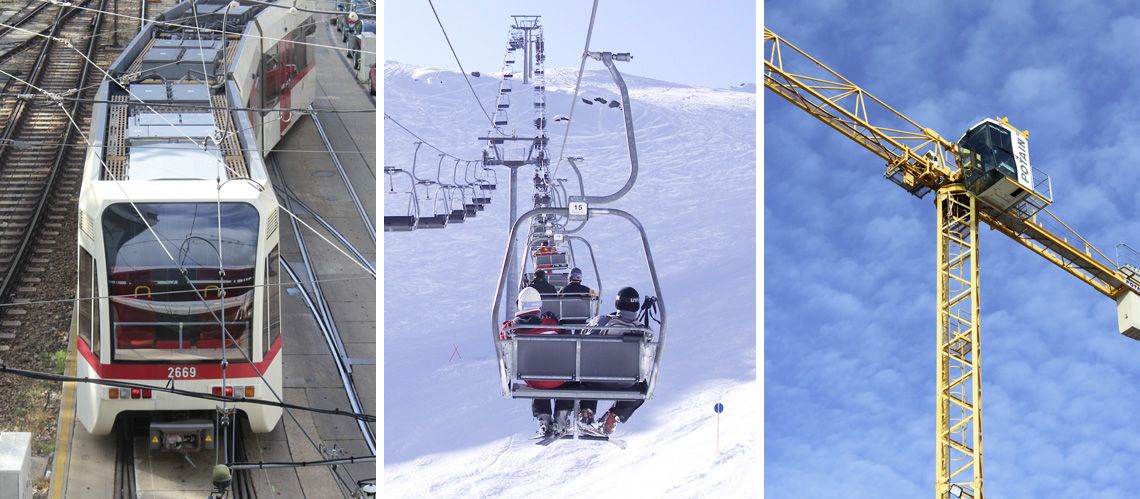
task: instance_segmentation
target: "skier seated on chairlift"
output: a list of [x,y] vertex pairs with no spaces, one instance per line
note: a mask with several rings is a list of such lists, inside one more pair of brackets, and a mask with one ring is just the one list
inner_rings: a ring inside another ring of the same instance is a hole
[[[580,269],[576,267],[571,269],[569,276],[569,283],[558,291],[559,297],[564,298],[581,298],[588,299],[599,295],[587,286],[581,284],[582,277],[582,273]],[[583,318],[562,318],[562,324],[584,324],[589,319]],[[571,330],[569,334],[579,334],[580,330]]]
[[536,173],[533,180],[534,184],[536,190],[545,190],[549,189],[549,175],[547,174],[541,176],[537,173]]
[[551,255],[557,253],[554,249],[550,247],[548,241],[543,241],[538,248],[535,249],[534,255],[538,256],[541,255]]
[[532,279],[530,283],[530,287],[533,288],[539,292],[542,297],[554,297],[558,293],[555,287],[546,280],[546,272],[540,269],[535,271]]
[[569,277],[569,283],[565,286],[561,288],[558,292],[561,297],[584,297],[597,296],[597,293],[587,286],[581,284],[582,276],[582,272],[579,268],[575,267],[570,270]]
[[[638,293],[633,287],[626,287],[619,290],[615,302],[616,311],[608,315],[595,317],[586,324],[585,335],[620,335],[632,331],[607,329],[606,326],[619,327],[645,327],[644,318],[638,315],[639,310],[646,310],[653,306],[656,298],[648,297],[643,307]],[[609,410],[595,421],[594,416],[597,406],[598,400],[584,400],[580,402],[578,418],[581,424],[599,431],[607,435],[612,433],[617,423],[625,423],[635,410],[643,404],[645,400],[621,400],[614,403]],[[588,388],[629,388],[635,385],[624,383],[588,382],[582,384]]]
[[[500,339],[507,339],[507,328],[514,326],[531,326],[525,328],[515,329],[512,334],[559,334],[559,330],[549,327],[561,325],[556,316],[552,312],[541,313],[542,299],[538,290],[532,287],[528,287],[519,292],[516,304],[518,310],[514,319],[503,324],[500,334]],[[569,416],[573,407],[573,400],[554,400],[554,406],[558,419],[552,417],[551,399],[533,399],[532,404],[532,416],[539,420],[539,433],[544,437],[552,435],[555,431],[564,432],[569,426]],[[528,380],[524,382],[534,389],[552,389],[563,385],[564,381],[550,381]]]

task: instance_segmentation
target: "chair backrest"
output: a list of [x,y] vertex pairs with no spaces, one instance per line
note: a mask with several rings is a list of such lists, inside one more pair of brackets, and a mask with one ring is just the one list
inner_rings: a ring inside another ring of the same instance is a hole
[[569,274],[560,274],[548,273],[547,276],[547,281],[551,284],[557,288],[561,288],[568,284],[569,284]]
[[641,372],[642,348],[648,348],[649,343],[635,339],[631,340],[622,336],[542,335],[515,335],[517,346],[514,378],[524,380],[549,380],[634,383],[645,380],[648,374]]
[[567,255],[564,253],[555,253],[548,255],[536,255],[534,261],[537,268],[562,268],[567,266]]
[[571,297],[543,298],[543,302],[541,308],[542,312],[552,312],[558,317],[560,321],[575,323],[585,323],[587,320],[596,315],[597,305],[597,297],[585,296],[575,296]]

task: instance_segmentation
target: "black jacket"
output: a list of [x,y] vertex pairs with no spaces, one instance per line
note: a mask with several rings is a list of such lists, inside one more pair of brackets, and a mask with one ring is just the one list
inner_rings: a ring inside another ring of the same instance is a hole
[[558,291],[560,295],[567,296],[576,296],[589,295],[592,289],[578,282],[571,282]]
[[552,284],[545,280],[545,277],[540,278],[534,278],[529,285],[541,294],[543,296],[549,296],[556,295],[557,291]]

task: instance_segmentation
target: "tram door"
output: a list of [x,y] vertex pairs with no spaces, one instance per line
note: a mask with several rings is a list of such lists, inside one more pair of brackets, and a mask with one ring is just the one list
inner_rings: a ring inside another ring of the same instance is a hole
[[280,62],[281,64],[280,69],[285,77],[279,78],[280,92],[280,105],[282,112],[280,123],[280,132],[284,133],[291,121],[291,88],[293,81],[297,74],[297,67],[294,60],[293,44],[291,40],[292,32],[284,37],[280,42],[279,49],[281,58]]

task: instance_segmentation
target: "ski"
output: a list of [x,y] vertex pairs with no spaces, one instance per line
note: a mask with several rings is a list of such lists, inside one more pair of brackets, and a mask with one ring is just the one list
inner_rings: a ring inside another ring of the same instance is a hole
[[[622,449],[626,449],[627,445],[626,441],[603,433],[599,430],[584,426],[579,429],[578,439],[583,440],[606,441]],[[547,436],[537,435],[529,438],[533,440],[538,440],[537,445],[547,446],[557,440],[564,439],[572,439],[576,436],[571,432],[567,432],[559,433],[555,432]]]
[[626,442],[622,439],[615,438],[611,435],[607,435],[599,429],[595,427],[587,425],[580,426],[581,433],[579,438],[594,440],[606,440],[622,449],[626,449]]
[[618,439],[611,436],[606,438],[606,440],[615,445],[621,449],[626,449],[626,441],[622,439]]
[[565,435],[564,433],[554,432],[547,436],[546,436],[536,443],[538,445],[547,446],[554,441],[564,437]]

